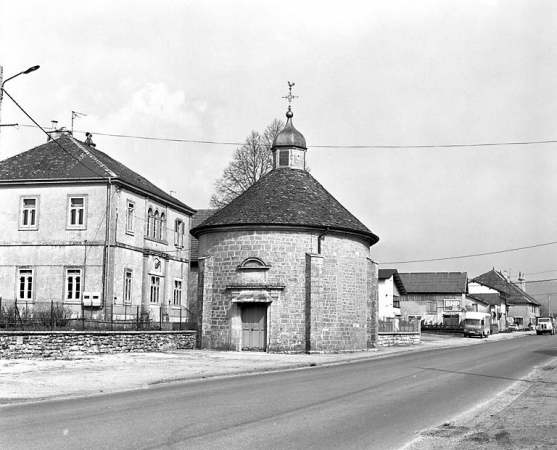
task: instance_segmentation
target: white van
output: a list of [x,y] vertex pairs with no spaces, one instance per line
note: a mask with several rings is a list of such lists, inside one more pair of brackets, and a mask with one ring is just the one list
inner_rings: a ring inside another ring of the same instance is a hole
[[491,316],[489,313],[471,312],[465,312],[464,325],[464,337],[473,337],[471,336],[487,337],[491,334]]
[[539,335],[546,333],[553,335],[555,334],[555,325],[553,317],[536,317],[536,334]]

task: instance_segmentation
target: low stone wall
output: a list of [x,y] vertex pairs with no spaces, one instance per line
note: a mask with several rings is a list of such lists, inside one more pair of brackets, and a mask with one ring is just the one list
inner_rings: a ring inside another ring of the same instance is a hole
[[391,333],[387,332],[378,332],[378,347],[399,346],[407,346],[416,345],[420,343],[421,332],[395,332]]
[[196,331],[152,331],[148,332],[126,331],[82,332],[77,331],[63,332],[42,332],[30,331],[0,332],[0,359],[21,358],[69,358],[93,354],[104,354],[130,352],[157,352],[178,349],[195,349]]

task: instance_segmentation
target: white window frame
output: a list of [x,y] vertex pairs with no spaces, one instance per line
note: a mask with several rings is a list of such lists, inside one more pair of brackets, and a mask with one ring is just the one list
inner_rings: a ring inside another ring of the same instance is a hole
[[161,281],[162,277],[158,275],[156,275],[150,274],[150,297],[149,299],[151,304],[159,304],[160,302],[160,297]]
[[79,267],[67,267],[65,271],[65,285],[64,292],[65,290],[64,301],[66,303],[80,303],[82,299],[83,293],[83,269]]
[[135,202],[131,201],[132,200],[127,200],[126,227],[126,233],[131,234],[135,233],[134,232],[135,220],[134,221],[135,209]]
[[[87,195],[68,195],[67,208],[67,229],[86,229],[87,225]],[[83,203],[82,207],[73,207],[71,201],[75,199],[82,199]],[[73,214],[74,210],[76,213],[75,217],[79,217],[80,210],[82,214],[81,220],[76,220],[76,223],[72,223]]]
[[[38,230],[39,202],[39,196],[20,196],[20,209],[19,228],[23,230]],[[24,203],[28,200],[34,200],[35,204],[33,207],[26,207]],[[30,210],[32,217],[32,223],[27,223],[29,218],[29,214]]]
[[132,298],[133,276],[133,270],[125,268],[124,272],[123,289],[123,304],[132,304]]
[[173,301],[172,306],[181,306],[182,304],[183,284],[183,280],[181,279],[176,278],[174,279],[173,288]]
[[29,267],[20,267],[18,269],[16,283],[17,297],[18,301],[23,301],[32,302],[34,299],[34,280],[35,282],[34,274],[34,270]]

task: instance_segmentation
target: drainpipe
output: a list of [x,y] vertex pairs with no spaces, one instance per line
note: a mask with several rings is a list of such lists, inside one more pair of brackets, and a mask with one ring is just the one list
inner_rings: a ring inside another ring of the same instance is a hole
[[330,233],[330,231],[329,227],[327,227],[325,232],[324,232],[318,236],[318,254],[321,254],[321,241],[324,240],[324,236]]
[[108,177],[107,194],[107,205],[108,211],[106,216],[107,218],[107,229],[106,236],[104,265],[103,292],[104,292],[103,299],[104,306],[105,312],[105,320],[109,319],[108,318],[108,309],[107,311],[108,301],[107,297],[108,295],[108,291],[110,260],[110,250],[111,228],[111,216],[112,210],[111,206],[112,194],[111,196],[112,184],[111,179],[112,178]]

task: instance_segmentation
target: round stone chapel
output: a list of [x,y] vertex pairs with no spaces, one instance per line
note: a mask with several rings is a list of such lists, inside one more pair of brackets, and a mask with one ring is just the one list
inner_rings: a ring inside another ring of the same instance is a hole
[[343,352],[362,351],[374,347],[377,340],[377,266],[370,257],[370,247],[380,239],[345,208],[305,169],[306,139],[293,125],[293,114],[289,107],[285,128],[277,135],[272,148],[274,168],[242,194],[191,231],[192,235],[199,240],[198,317],[201,348],[225,350],[281,352]]

